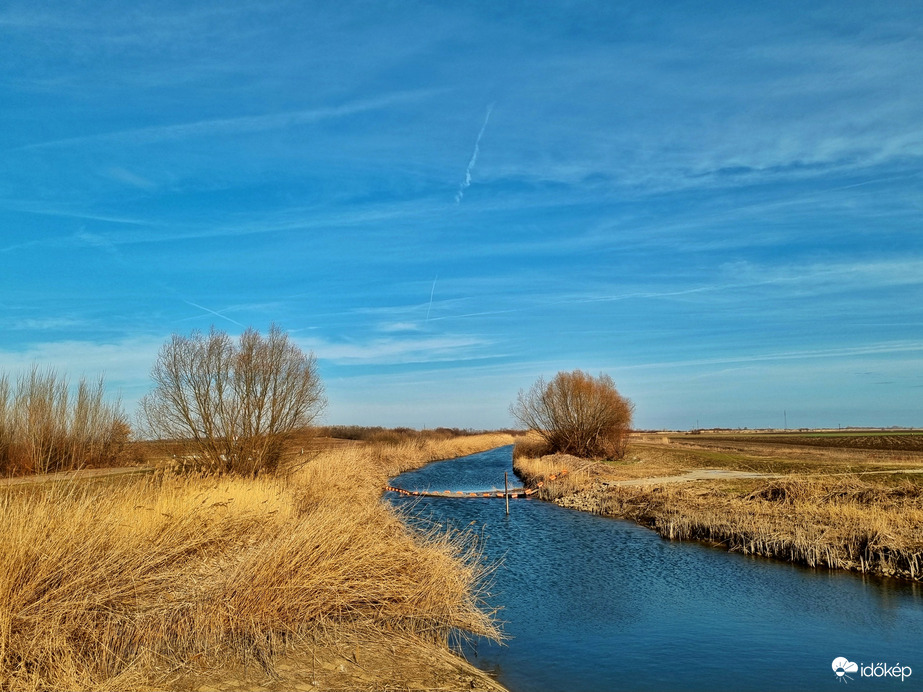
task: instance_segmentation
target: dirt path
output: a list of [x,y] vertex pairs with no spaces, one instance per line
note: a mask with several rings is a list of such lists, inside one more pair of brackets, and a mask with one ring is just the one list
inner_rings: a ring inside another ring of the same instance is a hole
[[720,469],[697,469],[681,475],[655,477],[618,481],[610,481],[604,484],[611,486],[636,486],[666,484],[700,480],[766,478],[778,478],[781,474],[765,474],[753,472],[736,471]]
[[[617,481],[610,481],[603,483],[609,487],[628,486],[638,486],[667,484],[703,480],[760,479],[771,479],[787,477],[793,474],[778,474],[738,471],[722,469],[697,469],[680,475],[654,477]],[[909,469],[888,469],[850,473],[833,473],[797,474],[800,478],[809,477],[848,476],[859,475],[908,474],[923,473],[923,468],[913,468]]]
[[156,468],[149,466],[139,467],[114,467],[89,469],[19,477],[7,478],[0,479],[0,487],[50,483],[117,476],[146,474],[154,472]]
[[344,643],[312,646],[298,654],[283,656],[274,663],[271,676],[252,663],[249,668],[239,666],[219,671],[202,671],[173,680],[167,688],[182,692],[508,692],[505,688],[484,672],[442,647],[417,641],[412,642],[396,638],[389,642]]

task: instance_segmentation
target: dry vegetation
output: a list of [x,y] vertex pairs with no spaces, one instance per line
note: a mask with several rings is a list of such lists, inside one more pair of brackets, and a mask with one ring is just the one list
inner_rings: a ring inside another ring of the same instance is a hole
[[578,370],[570,372],[559,372],[549,382],[540,377],[528,391],[520,391],[509,412],[534,437],[542,438],[549,453],[573,454],[580,457],[621,459],[624,455],[629,438],[634,405],[619,393],[612,379],[604,373],[595,377]]
[[750,491],[723,484],[681,484],[650,487],[617,487],[609,489],[600,500],[599,513],[633,519],[656,530],[666,538],[704,540],[738,552],[782,559],[814,567],[825,567],[923,580],[923,542],[919,533],[923,522],[923,488],[909,481],[890,487],[861,480],[857,477],[825,480],[793,477],[763,483]]
[[235,340],[226,333],[213,328],[207,335],[197,331],[188,336],[175,334],[163,346],[151,371],[154,388],[141,400],[139,420],[148,438],[182,440],[193,450],[197,465],[208,470],[252,476],[276,469],[293,435],[309,428],[326,405],[314,355],[300,350],[280,327],[272,325],[266,337],[250,327]]
[[[528,441],[524,441],[514,463],[518,473],[533,486],[544,480],[543,497],[571,507],[635,520],[672,539],[699,539],[742,553],[771,557],[808,565],[923,580],[923,473],[923,455],[904,444],[899,450],[866,442],[866,449],[856,449],[853,436],[827,436],[823,445],[796,445],[797,437],[789,434],[782,439],[769,435],[716,435],[712,437],[684,435],[636,435],[623,462],[597,463],[549,482],[549,474],[560,472],[561,465],[579,469],[581,461],[552,457],[530,458]],[[740,472],[742,477],[669,483],[659,479],[708,468]],[[775,477],[744,477],[749,473]],[[650,484],[634,485],[649,478]]]
[[[0,552],[5,558],[0,578],[0,690],[185,688],[191,675],[216,680],[235,665],[247,664],[265,678],[285,674],[275,668],[281,656],[357,641],[407,641],[442,651],[453,633],[466,632],[497,638],[497,626],[478,601],[484,575],[472,537],[411,531],[379,497],[387,476],[435,459],[449,458],[512,442],[511,437],[482,435],[450,440],[417,439],[394,445],[350,445],[320,453],[287,475],[253,478],[161,474],[90,486],[73,483],[0,490]],[[380,689],[392,681],[368,681],[368,686]]]
[[72,390],[67,379],[52,370],[34,368],[11,383],[7,375],[0,375],[0,477],[74,470],[80,468],[118,465],[127,462],[130,427],[118,404],[109,403],[104,398],[103,380],[92,382],[82,379]]

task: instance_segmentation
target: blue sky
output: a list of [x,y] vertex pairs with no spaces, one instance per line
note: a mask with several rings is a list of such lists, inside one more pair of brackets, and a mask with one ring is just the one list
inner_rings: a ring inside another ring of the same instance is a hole
[[636,425],[649,428],[887,425],[923,426],[923,9],[919,2],[746,3],[536,2],[44,2],[11,0],[0,6],[0,367],[10,373],[38,362],[77,377],[103,372],[130,412],[149,386],[147,374],[161,344],[172,334],[215,326],[234,334],[276,322],[316,355],[328,391],[328,423],[490,428],[511,425],[506,407],[535,378],[574,368],[607,373],[636,405]]

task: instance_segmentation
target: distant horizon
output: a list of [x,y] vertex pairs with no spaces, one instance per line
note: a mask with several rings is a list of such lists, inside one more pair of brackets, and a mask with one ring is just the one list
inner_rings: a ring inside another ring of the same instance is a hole
[[0,11],[0,320],[0,372],[14,375],[35,363],[75,377],[102,375],[133,416],[158,350],[172,333],[280,325],[302,349],[315,353],[328,396],[327,424],[494,429],[512,426],[507,409],[520,390],[559,371],[606,372],[635,404],[635,426],[645,429],[923,427],[923,175],[922,4],[900,1],[879,5],[856,1],[733,6],[579,2],[430,4],[243,2],[162,3],[145,8],[117,3],[9,0]]

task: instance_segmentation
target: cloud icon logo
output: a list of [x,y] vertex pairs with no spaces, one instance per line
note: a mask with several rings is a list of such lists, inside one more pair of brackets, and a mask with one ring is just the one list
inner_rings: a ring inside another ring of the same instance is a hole
[[833,660],[832,665],[832,669],[838,678],[843,678],[848,673],[857,673],[859,668],[855,662],[851,662],[847,659],[843,657],[838,657]]

